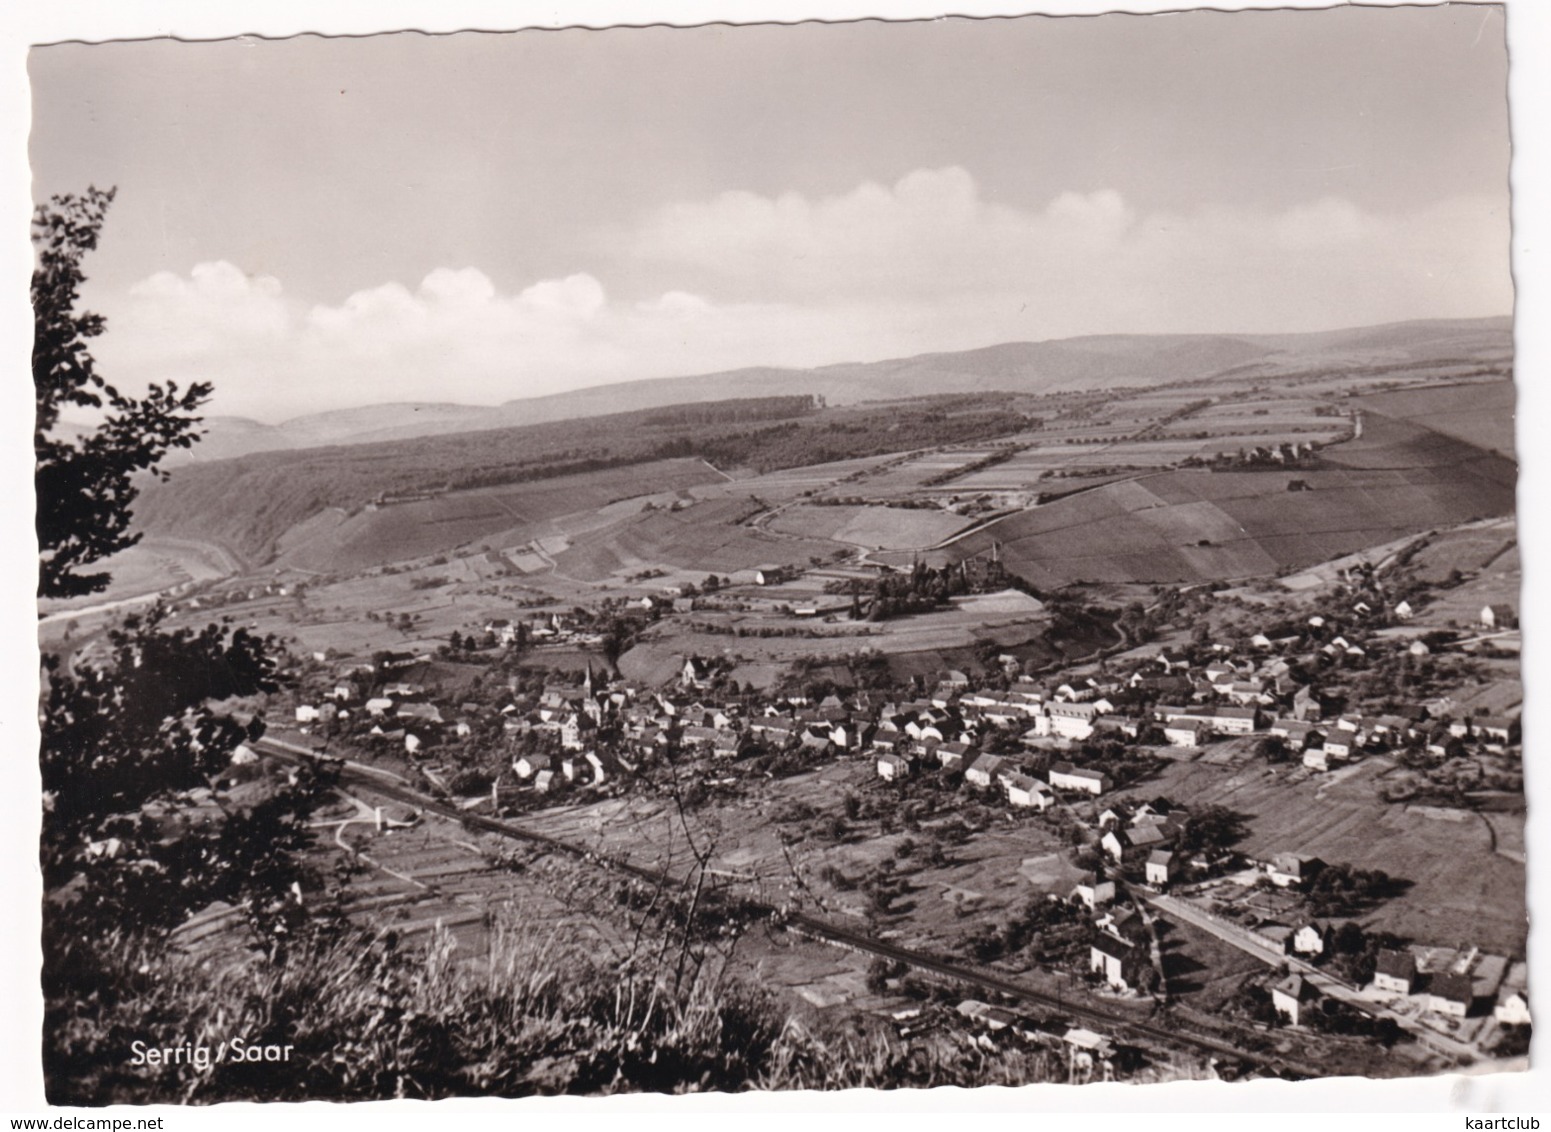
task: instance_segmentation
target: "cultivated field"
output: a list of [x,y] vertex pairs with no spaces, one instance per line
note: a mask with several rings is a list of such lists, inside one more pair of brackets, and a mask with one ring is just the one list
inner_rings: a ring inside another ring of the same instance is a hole
[[[1251,834],[1239,848],[1260,860],[1286,851],[1388,872],[1412,882],[1412,888],[1359,919],[1414,939],[1465,939],[1495,953],[1519,953],[1527,937],[1524,864],[1494,852],[1493,832],[1483,816],[1465,811],[1440,811],[1384,801],[1375,793],[1393,764],[1374,757],[1338,779],[1317,776],[1303,769],[1276,769],[1257,762],[1223,766],[1201,759],[1170,764],[1148,788],[1167,797],[1189,799],[1191,806],[1218,804],[1248,815]],[[1523,816],[1507,814],[1492,819],[1522,826]]]
[[806,538],[828,540],[873,549],[908,549],[929,547],[951,536],[969,524],[969,519],[945,511],[874,506],[794,506],[775,516],[768,524],[768,530]]
[[[1248,577],[1303,567],[1417,531],[1514,510],[1513,465],[1460,444],[1398,423],[1369,427],[1354,454],[1344,445],[1330,451],[1330,458],[1349,467],[1232,472],[1175,471],[1104,486],[1019,513],[973,533],[953,547],[955,557],[986,555],[995,541],[1009,567],[1042,587],[1081,581],[1191,582]],[[1310,490],[1289,491],[1294,480],[1301,480]]]
[[555,556],[558,569],[580,579],[601,580],[617,572],[659,565],[707,573],[729,574],[763,565],[805,564],[810,557],[831,555],[838,549],[833,543],[796,537],[782,537],[753,528],[749,523],[763,508],[746,496],[696,502],[678,510],[656,510],[639,513],[608,526],[579,536]]
[[1462,384],[1428,386],[1366,396],[1357,401],[1360,407],[1439,432],[1490,452],[1513,458],[1515,447],[1514,428],[1516,393],[1513,383],[1508,381],[1488,381]]
[[722,477],[702,462],[685,458],[486,489],[458,492],[421,501],[393,504],[348,515],[338,510],[326,511],[282,536],[277,566],[332,572],[359,569],[448,550],[481,540],[493,546],[508,546],[555,532],[547,523],[578,512],[592,512],[631,497],[684,490]]

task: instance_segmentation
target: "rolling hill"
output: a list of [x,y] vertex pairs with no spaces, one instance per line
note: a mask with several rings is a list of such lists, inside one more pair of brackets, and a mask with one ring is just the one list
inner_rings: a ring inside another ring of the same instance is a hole
[[262,450],[365,443],[558,421],[680,404],[769,395],[816,394],[833,406],[942,393],[970,393],[994,390],[1036,394],[1108,387],[1137,387],[1230,376],[1252,379],[1320,369],[1450,363],[1507,367],[1513,351],[1510,317],[1462,320],[1430,320],[1300,334],[1105,335],[995,345],[971,350],[800,370],[758,367],[719,373],[608,384],[542,397],[516,398],[491,407],[427,402],[382,404],[302,416],[271,425],[237,417],[210,417],[205,442],[177,460],[195,463]]
[[[1314,564],[1412,533],[1483,517],[1513,513],[1517,467],[1504,457],[1422,427],[1368,411],[1363,437],[1325,451],[1319,468],[1270,471],[1177,470],[1106,485],[1022,512],[977,530],[940,553],[951,562],[996,552],[1008,569],[1045,589],[1077,582],[1189,583],[1267,575]],[[1309,490],[1290,490],[1294,480],[1304,482]]]

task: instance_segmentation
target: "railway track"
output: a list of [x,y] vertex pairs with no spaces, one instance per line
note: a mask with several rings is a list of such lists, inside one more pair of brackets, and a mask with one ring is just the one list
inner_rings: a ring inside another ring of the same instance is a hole
[[[1317,1069],[1283,1057],[1262,1055],[1207,1036],[1145,1022],[1101,1007],[1053,995],[983,971],[971,970],[921,952],[901,947],[802,913],[784,910],[750,898],[732,896],[742,911],[774,920],[790,931],[834,945],[890,959],[946,979],[1004,995],[1166,1046],[1186,1046],[1205,1053],[1249,1063],[1274,1074],[1307,1077],[1322,1076]],[[414,790],[387,772],[344,761],[340,778],[358,791],[370,792],[435,813],[477,829],[558,852],[584,863],[658,885],[673,885],[683,879],[507,822],[468,812]],[[318,751],[266,737],[249,744],[265,754],[293,765],[322,757]],[[722,898],[732,895],[721,889]]]

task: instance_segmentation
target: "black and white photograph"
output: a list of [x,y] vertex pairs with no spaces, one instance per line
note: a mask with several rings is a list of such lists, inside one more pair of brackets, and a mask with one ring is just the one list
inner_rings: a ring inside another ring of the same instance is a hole
[[56,39],[27,47],[36,554],[21,550],[36,621],[38,773],[18,794],[39,835],[20,871],[41,876],[35,1057],[49,1107],[1057,1086],[1082,1099],[1208,1081],[1255,1107],[1258,1083],[1527,1075],[1532,1032],[1520,535],[1515,326],[1508,28],[1516,3],[1060,14],[998,16],[553,27]]

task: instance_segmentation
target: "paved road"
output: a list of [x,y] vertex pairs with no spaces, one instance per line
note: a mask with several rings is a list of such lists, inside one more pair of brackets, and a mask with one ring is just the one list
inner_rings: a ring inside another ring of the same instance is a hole
[[1250,932],[1212,917],[1185,901],[1161,894],[1146,894],[1146,899],[1161,911],[1185,921],[1225,942],[1274,966],[1285,964],[1324,994],[1345,1002],[1373,1016],[1390,1018],[1424,1044],[1443,1054],[1467,1061],[1476,1061],[1481,1052],[1470,1045],[1448,1037],[1365,996],[1305,961],[1289,955]]

